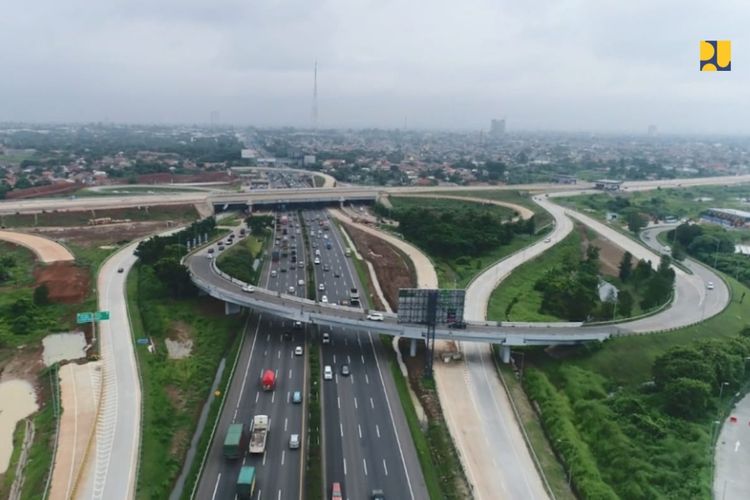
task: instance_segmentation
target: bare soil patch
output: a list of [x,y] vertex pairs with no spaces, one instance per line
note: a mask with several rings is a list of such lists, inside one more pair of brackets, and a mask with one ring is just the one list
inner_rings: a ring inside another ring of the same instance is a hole
[[182,321],[175,321],[170,325],[165,343],[170,359],[180,359],[190,356],[193,346],[192,333],[192,327],[188,324]]
[[49,298],[51,302],[70,304],[80,303],[85,299],[90,289],[91,279],[88,269],[76,266],[75,264],[67,262],[59,262],[44,266],[37,266],[34,271],[34,275],[37,285],[45,284],[49,290]]
[[392,246],[383,240],[351,226],[347,226],[347,231],[351,237],[362,256],[373,264],[381,288],[386,299],[394,311],[398,308],[398,288],[411,288],[416,286],[417,281],[414,273],[406,257]]
[[593,239],[589,239],[585,228],[582,225],[579,229],[582,239],[581,251],[583,257],[589,245],[593,245],[599,248],[599,258],[600,264],[599,269],[601,274],[615,277],[619,276],[619,266],[625,252],[620,247],[616,245],[608,239],[600,235],[596,234]]
[[8,380],[20,379],[25,380],[37,387],[37,378],[38,374],[44,367],[42,356],[43,348],[39,345],[33,346],[25,346],[15,350],[11,356],[5,360],[0,359],[0,382]]
[[84,247],[90,247],[112,245],[134,240],[155,233],[160,232],[176,225],[166,221],[150,221],[148,222],[139,222],[123,223],[95,226],[53,227],[45,227],[29,228],[28,233],[37,234]]

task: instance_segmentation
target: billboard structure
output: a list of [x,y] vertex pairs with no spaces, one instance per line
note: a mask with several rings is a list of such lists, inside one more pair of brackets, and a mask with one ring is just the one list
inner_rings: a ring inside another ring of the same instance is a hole
[[465,290],[453,289],[399,289],[398,323],[422,324],[428,326],[425,335],[426,350],[425,371],[425,376],[431,377],[432,373],[433,355],[435,339],[435,326],[441,324],[462,323],[463,319],[465,295]]

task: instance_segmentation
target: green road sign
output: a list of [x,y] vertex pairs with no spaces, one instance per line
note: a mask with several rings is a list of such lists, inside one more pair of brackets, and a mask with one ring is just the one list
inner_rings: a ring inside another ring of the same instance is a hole
[[77,323],[80,324],[92,322],[94,321],[94,313],[90,312],[85,312],[81,313],[77,313]]
[[95,321],[109,320],[110,318],[110,312],[108,311],[99,311],[94,314],[94,317]]

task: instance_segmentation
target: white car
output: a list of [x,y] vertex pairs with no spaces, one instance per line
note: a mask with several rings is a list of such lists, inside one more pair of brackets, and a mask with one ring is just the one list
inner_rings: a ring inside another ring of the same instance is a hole
[[289,448],[292,449],[298,449],[300,446],[300,439],[299,434],[291,434],[290,437],[289,444]]
[[324,283],[320,283],[318,289],[319,287],[319,291],[323,291],[325,290],[325,286]]
[[295,287],[293,286],[289,286],[288,291],[291,294],[295,294]]
[[319,265],[321,263],[320,258],[316,257],[314,260],[314,264]]
[[325,365],[324,370],[324,380],[332,380],[333,378],[333,373],[332,369],[330,365]]
[[546,243],[550,243],[551,242],[551,238],[547,238],[543,241]]
[[305,283],[304,280],[300,279],[299,281],[298,279],[298,286],[304,286]]
[[255,291],[255,287],[252,285],[246,285],[242,287],[242,291],[249,293],[253,293]]
[[382,313],[378,312],[372,312],[367,315],[367,319],[373,321],[383,321],[384,317]]
[[295,356],[302,356],[303,354],[303,347],[301,346],[296,346],[294,352]]
[[326,295],[322,295],[321,300],[322,303],[328,303],[328,299]]
[[710,281],[706,283],[708,284],[706,285],[708,290],[713,290],[714,288],[714,283]]
[[271,277],[276,278],[278,276],[278,272],[276,270],[272,270],[271,273]]

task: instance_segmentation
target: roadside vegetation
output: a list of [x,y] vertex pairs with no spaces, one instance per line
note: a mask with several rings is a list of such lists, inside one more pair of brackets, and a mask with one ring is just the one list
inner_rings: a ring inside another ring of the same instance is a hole
[[133,324],[143,390],[142,443],[137,489],[139,498],[167,498],[179,472],[196,425],[200,409],[207,397],[220,360],[231,349],[242,326],[243,316],[224,316],[222,303],[211,298],[198,298],[197,289],[192,285],[186,268],[178,262],[186,249],[179,243],[189,236],[214,233],[214,219],[208,219],[194,224],[182,233],[166,237],[156,237],[141,243],[136,252],[140,259],[128,277],[128,304]]
[[233,245],[229,247],[217,257],[216,264],[219,269],[229,275],[246,283],[254,284],[258,284],[262,267],[264,249],[268,241],[268,237],[262,234],[258,236],[250,235],[244,238],[240,239]]
[[551,224],[553,220],[552,216],[531,200],[531,194],[526,191],[500,190],[454,190],[447,194],[453,195],[501,201],[521,205],[535,212],[535,224],[538,231]]
[[88,226],[91,220],[110,218],[114,220],[125,220],[137,222],[142,221],[164,221],[171,220],[176,222],[196,219],[198,215],[193,205],[177,205],[173,206],[140,207],[75,211],[45,211],[35,214],[10,214],[0,215],[0,226],[9,227],[25,227],[48,226],[60,227],[77,226]]
[[[520,266],[511,273],[492,294],[488,308],[488,319],[499,321],[606,321],[626,318],[654,310],[668,302],[671,296],[674,282],[674,273],[669,267],[671,260],[665,256],[655,272],[647,261],[634,262],[630,253],[625,252],[619,264],[618,275],[605,274],[603,264],[600,259],[596,236],[577,224],[575,229],[562,241],[538,257]],[[602,299],[599,294],[598,287],[602,279],[617,289],[616,295],[612,292]]]
[[553,358],[538,349],[527,350],[525,357],[524,385],[529,396],[538,406],[546,435],[565,467],[575,491],[583,498],[711,498],[713,442],[719,432],[714,421],[722,421],[736,394],[744,393],[750,380],[746,359],[750,354],[750,312],[739,299],[748,289],[730,278],[734,299],[725,311],[703,323],[667,333],[615,338],[602,345],[553,350]]
[[[307,351],[310,370],[309,381],[309,391],[307,395],[307,407],[308,413],[307,418],[308,434],[307,455],[305,467],[305,499],[310,500],[320,500],[324,498],[323,492],[325,487],[322,469],[322,444],[321,427],[322,413],[320,391],[321,372],[320,361],[320,347],[318,343],[308,343]],[[307,326],[312,329],[312,324]]]
[[534,217],[526,221],[511,222],[516,213],[504,207],[457,200],[391,197],[392,209],[376,204],[375,211],[378,215],[399,221],[398,227],[392,229],[427,253],[433,259],[442,287],[463,287],[477,274],[486,267],[500,259],[526,246],[535,240],[536,225]]

